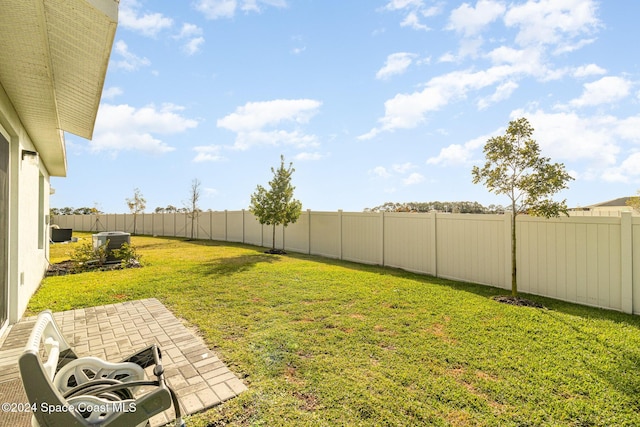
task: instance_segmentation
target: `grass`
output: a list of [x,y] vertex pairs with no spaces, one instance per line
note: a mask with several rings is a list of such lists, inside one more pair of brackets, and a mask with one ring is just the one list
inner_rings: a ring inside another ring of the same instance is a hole
[[[189,419],[188,426],[332,426],[336,425],[365,426],[422,425],[449,426],[638,426],[640,417],[640,319],[630,315],[574,305],[528,295],[548,308],[515,307],[493,301],[491,297],[506,292],[499,289],[438,279],[397,270],[292,254],[282,256],[264,254],[262,249],[245,245],[135,236],[132,241],[142,255],[144,268],[46,278],[28,306],[32,314],[48,307],[57,311],[156,296],[176,314],[199,328],[208,343],[250,389],[233,400]],[[52,263],[64,259],[71,246],[55,245],[51,249]]]

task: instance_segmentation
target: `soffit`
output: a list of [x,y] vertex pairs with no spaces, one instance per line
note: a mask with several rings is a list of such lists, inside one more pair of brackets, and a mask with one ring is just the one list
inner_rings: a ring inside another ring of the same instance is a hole
[[51,175],[66,176],[66,158],[63,130],[91,140],[117,23],[118,0],[0,0],[0,81],[20,119]]

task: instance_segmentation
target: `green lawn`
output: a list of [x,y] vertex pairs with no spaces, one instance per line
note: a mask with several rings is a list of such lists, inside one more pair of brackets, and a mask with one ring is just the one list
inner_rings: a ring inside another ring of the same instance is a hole
[[[640,426],[640,317],[532,297],[548,309],[516,307],[495,302],[490,297],[507,292],[499,289],[432,278],[392,269],[361,265],[296,254],[270,256],[251,246],[162,238],[134,237],[131,242],[140,250],[144,268],[123,271],[97,272],[47,278],[28,306],[32,313],[48,308],[57,311],[156,296],[176,314],[199,328],[209,345],[246,383],[250,390],[215,409],[190,418],[188,426],[254,425],[259,426],[351,426],[424,425],[447,426]],[[71,245],[53,245],[52,263],[66,258]]]

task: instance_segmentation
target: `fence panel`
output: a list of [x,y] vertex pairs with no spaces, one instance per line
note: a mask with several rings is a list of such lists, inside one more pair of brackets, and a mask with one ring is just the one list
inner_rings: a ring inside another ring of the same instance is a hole
[[243,211],[244,219],[244,243],[251,244],[259,246],[263,246],[263,244],[270,247],[272,243],[271,240],[271,226],[265,226],[264,229],[269,228],[269,238],[268,242],[263,242],[263,227],[254,215],[247,211]]
[[342,259],[368,264],[376,264],[380,265],[384,264],[382,247],[383,229],[383,214],[373,213],[342,213]]
[[212,213],[212,239],[216,240],[227,241],[227,211],[217,211]]
[[[436,214],[315,212],[305,211],[296,223],[276,230],[276,246],[292,251],[371,264],[380,264],[452,279],[510,288],[510,217],[505,215]],[[623,213],[619,216],[576,216],[548,219],[518,216],[518,286],[520,291],[578,303],[640,314],[640,217]],[[204,212],[198,217],[196,237],[266,246],[271,246],[271,227],[261,225],[249,211]],[[92,232],[107,231],[133,231],[133,216],[128,214],[54,216],[51,222],[63,228]],[[190,237],[190,221],[185,213],[137,215],[137,233],[182,237]]]
[[432,263],[432,249],[434,236],[432,230],[433,215],[429,214],[399,213],[387,213],[384,217],[384,261],[385,265],[425,274],[435,274],[435,267]]
[[436,232],[437,250],[437,275],[452,279],[485,284],[500,287],[507,287],[505,276],[506,267],[505,242],[507,236],[504,215],[486,215],[445,214],[437,216]]
[[313,212],[310,221],[310,253],[331,258],[341,258],[341,220],[342,212]]
[[210,212],[200,212],[196,218],[196,227],[195,238],[200,239],[206,240],[210,240],[212,235],[211,229],[212,213]]
[[244,242],[244,211],[228,211],[227,214],[227,240],[233,242]]
[[518,240],[519,290],[530,293],[593,306],[614,308],[618,310],[622,308],[620,217],[583,217],[557,218],[546,220],[524,216],[518,219]]
[[309,253],[309,229],[310,221],[309,223],[310,211],[302,212],[302,213],[296,222],[287,226],[284,234],[285,240],[285,249],[295,252],[304,253]]
[[632,301],[633,313],[640,313],[640,217],[634,217],[632,221],[632,269]]

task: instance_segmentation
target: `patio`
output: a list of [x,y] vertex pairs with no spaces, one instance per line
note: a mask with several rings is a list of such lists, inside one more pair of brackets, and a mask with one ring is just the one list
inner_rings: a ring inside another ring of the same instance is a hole
[[[176,392],[186,414],[193,414],[212,407],[236,396],[247,388],[242,381],[228,369],[194,332],[190,330],[179,320],[156,298],[54,313],[54,317],[66,338],[78,356],[95,356],[108,361],[117,361],[152,343],[157,343],[163,351],[163,363],[166,369],[165,376],[169,384]],[[8,333],[0,341],[0,403],[27,403],[16,361],[23,350],[36,318],[29,317],[12,326]],[[30,427],[30,413],[9,413],[0,415],[0,426]],[[173,409],[152,418],[152,426],[162,426],[174,419]]]

